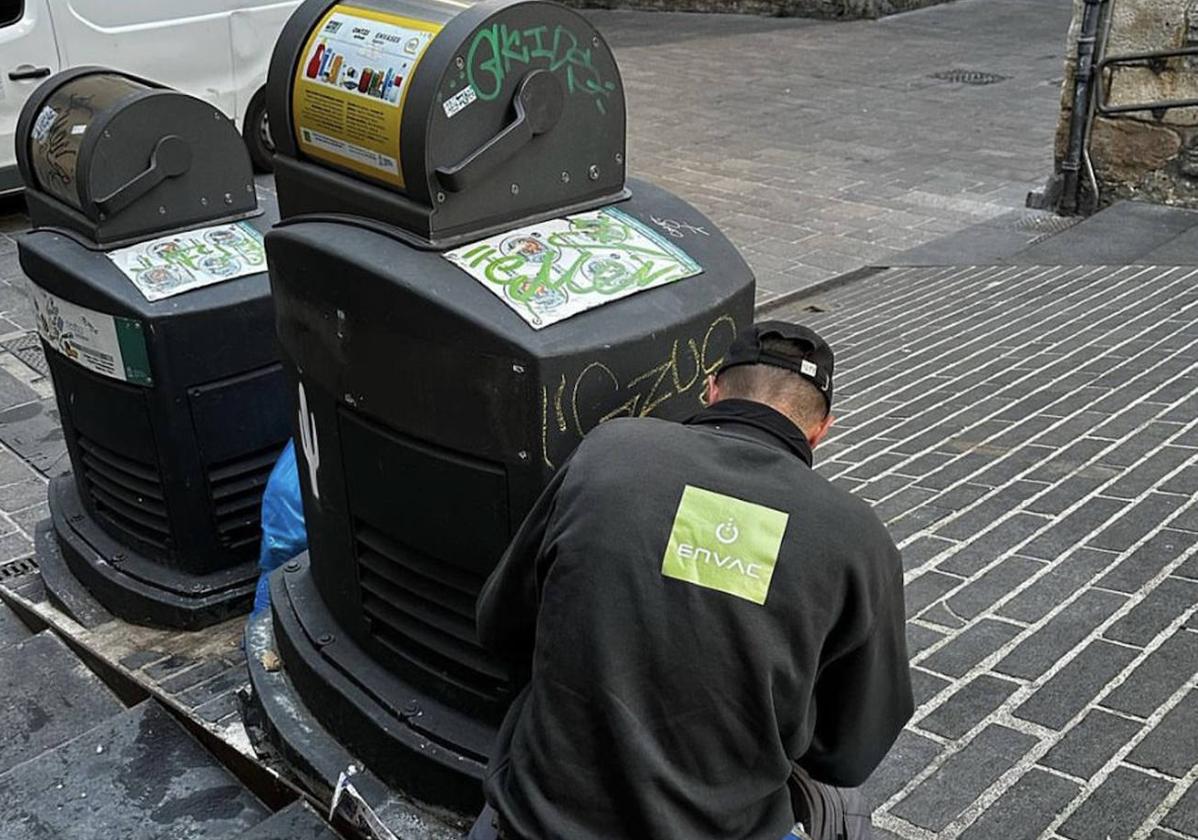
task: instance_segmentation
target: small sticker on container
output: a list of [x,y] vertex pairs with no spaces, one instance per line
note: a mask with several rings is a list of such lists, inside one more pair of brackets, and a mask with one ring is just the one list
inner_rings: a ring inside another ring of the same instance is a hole
[[399,165],[396,159],[377,151],[341,139],[304,128],[300,131],[305,143],[334,153],[341,157],[353,160],[373,169],[379,169],[395,175],[399,174]]
[[469,105],[476,101],[478,97],[473,85],[468,85],[453,96],[443,102],[443,108],[448,119],[451,118]]
[[34,141],[39,142],[43,141],[48,134],[51,127],[59,115],[53,108],[46,106],[38,116],[31,132],[31,135]]

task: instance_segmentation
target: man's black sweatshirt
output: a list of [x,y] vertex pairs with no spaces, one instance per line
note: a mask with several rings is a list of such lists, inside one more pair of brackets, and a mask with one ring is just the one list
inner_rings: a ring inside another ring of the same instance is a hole
[[869,506],[812,472],[810,448],[801,432],[783,415],[760,403],[726,399],[701,412],[686,425],[646,418],[609,421],[590,433],[542,494],[479,598],[478,618],[481,641],[532,677],[506,716],[488,771],[485,793],[511,833],[521,838],[587,840],[622,838],[746,838],[779,840],[795,822],[786,783],[795,761],[817,780],[842,787],[861,784],[883,758],[912,712],[899,552]]

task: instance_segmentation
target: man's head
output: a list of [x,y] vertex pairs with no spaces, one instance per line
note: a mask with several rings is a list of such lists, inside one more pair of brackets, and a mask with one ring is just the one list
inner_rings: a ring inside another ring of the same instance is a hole
[[831,411],[834,359],[832,350],[820,336],[809,328],[780,321],[766,321],[751,326],[736,336],[719,370],[707,381],[707,399],[709,404],[725,399],[746,399],[766,404],[785,415],[803,431],[813,448],[826,436],[834,420]]

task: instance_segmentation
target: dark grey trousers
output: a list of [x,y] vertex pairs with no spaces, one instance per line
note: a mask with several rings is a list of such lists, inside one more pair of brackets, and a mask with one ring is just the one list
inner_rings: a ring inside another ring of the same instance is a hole
[[872,836],[871,807],[858,790],[834,787],[813,780],[801,769],[795,766],[789,784],[796,819],[803,828],[805,834],[795,830],[794,836],[816,840],[868,840]]
[[[814,781],[803,771],[796,766],[789,783],[796,819],[802,826],[802,831],[798,827],[787,837],[797,837],[806,840],[868,840],[871,836],[871,811],[863,796],[854,789],[837,788]],[[488,805],[483,810],[466,840],[500,840],[497,813]]]
[[467,836],[466,840],[498,840],[499,836],[497,812],[488,804],[484,808]]

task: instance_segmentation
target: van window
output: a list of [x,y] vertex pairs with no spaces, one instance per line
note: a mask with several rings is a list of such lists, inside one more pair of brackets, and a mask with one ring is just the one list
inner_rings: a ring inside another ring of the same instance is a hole
[[24,0],[0,0],[0,27],[8,26],[15,23],[21,19],[23,12]]

